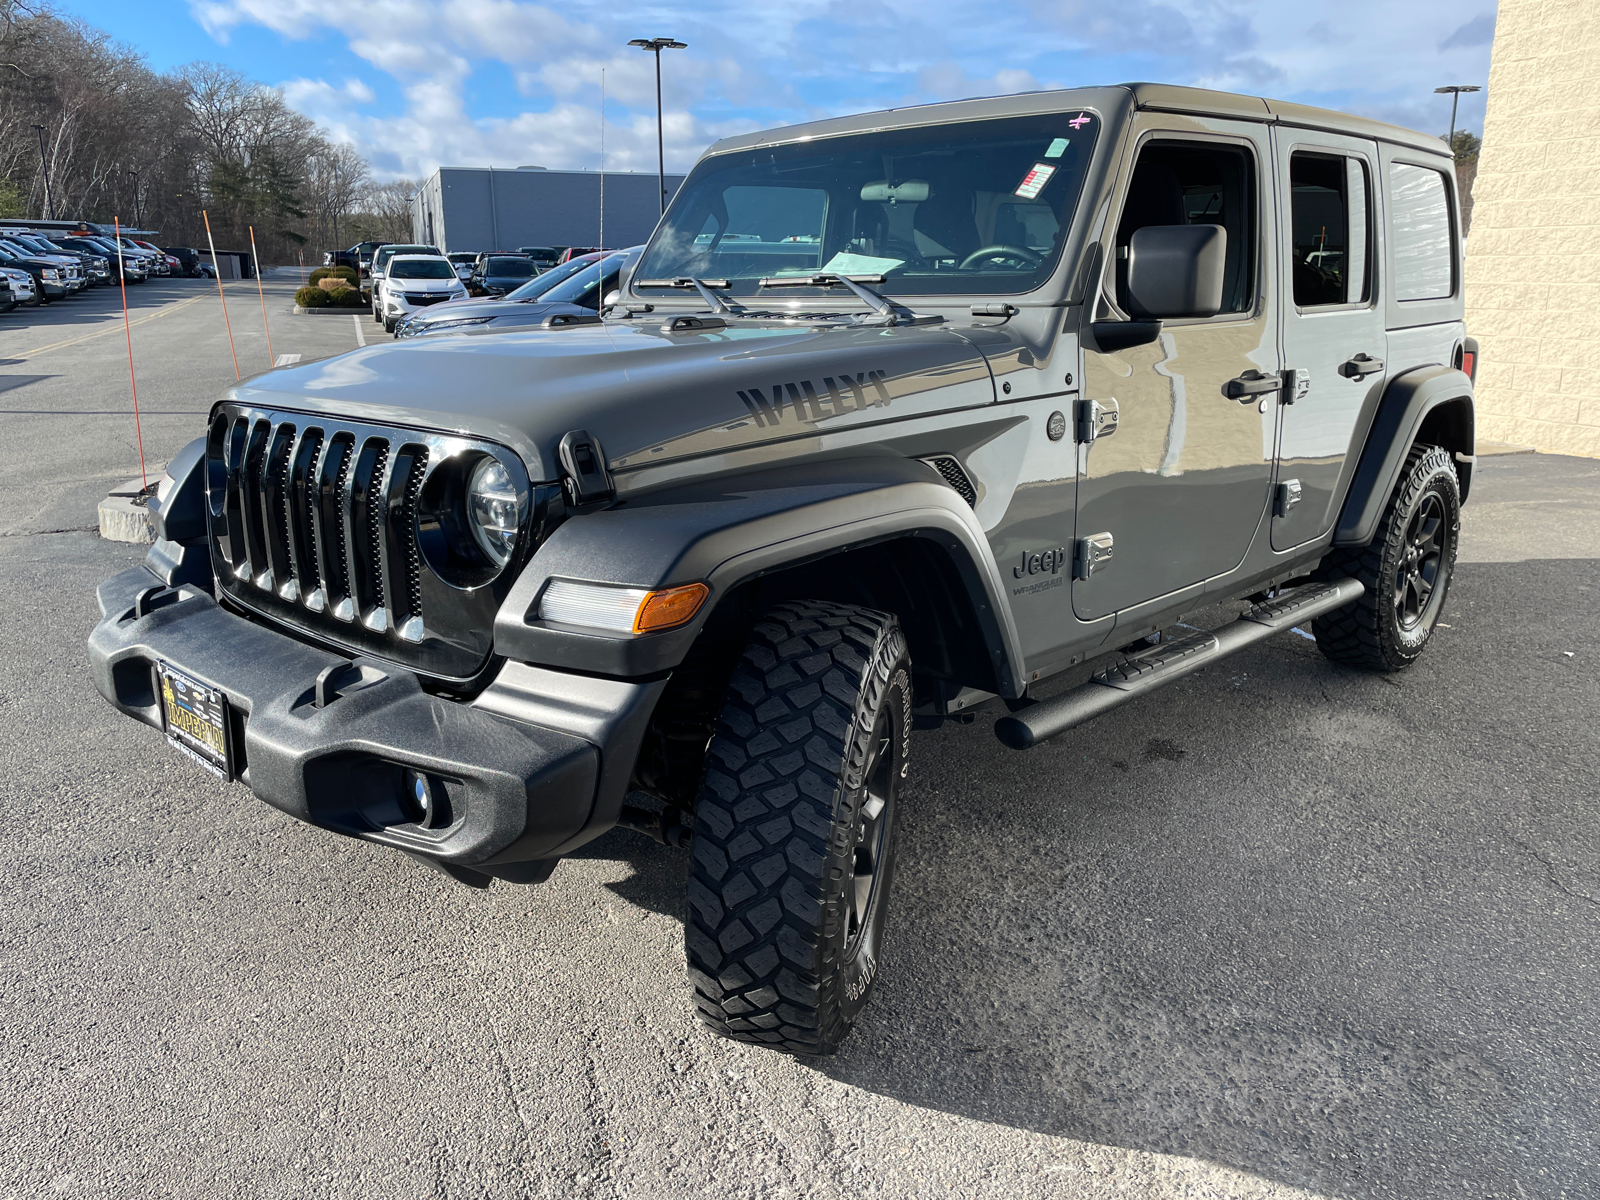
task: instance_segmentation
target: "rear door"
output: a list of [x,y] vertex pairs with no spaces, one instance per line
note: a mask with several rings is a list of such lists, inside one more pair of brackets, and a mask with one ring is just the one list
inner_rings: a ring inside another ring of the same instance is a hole
[[1283,214],[1279,253],[1284,365],[1294,384],[1279,394],[1280,433],[1271,540],[1274,550],[1285,551],[1325,534],[1332,526],[1357,457],[1352,442],[1358,429],[1364,429],[1387,380],[1387,341],[1378,274],[1383,226],[1377,189],[1378,159],[1376,143],[1338,135],[1280,127],[1274,130]]

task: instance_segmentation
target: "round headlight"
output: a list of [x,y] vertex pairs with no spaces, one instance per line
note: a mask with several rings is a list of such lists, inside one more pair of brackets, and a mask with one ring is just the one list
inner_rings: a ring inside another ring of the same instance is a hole
[[525,513],[526,500],[519,492],[506,468],[496,459],[486,456],[473,471],[469,483],[467,501],[469,524],[477,544],[496,566],[504,566],[510,557]]

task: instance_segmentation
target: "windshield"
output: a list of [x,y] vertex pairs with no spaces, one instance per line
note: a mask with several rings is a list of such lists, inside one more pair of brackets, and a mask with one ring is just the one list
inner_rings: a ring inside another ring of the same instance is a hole
[[630,256],[626,253],[615,253],[597,262],[583,264],[584,268],[568,277],[541,295],[541,301],[547,303],[567,303],[598,309],[603,296],[616,287],[619,273]]
[[585,261],[573,261],[551,268],[505,295],[505,299],[510,300],[524,301],[538,298],[568,278],[593,264]]
[[[755,295],[762,277],[802,276],[820,272],[887,276],[883,291],[909,295],[1021,293],[1040,285],[1053,269],[1070,226],[1099,122],[1085,113],[1061,113],[826,138],[720,155],[699,164],[684,184],[634,276],[641,281],[690,276],[730,280],[734,295]],[[774,300],[791,293],[767,291]],[[661,295],[643,288],[643,298]]]
[[388,276],[398,279],[456,279],[455,271],[448,262],[442,259],[429,259],[409,260],[401,259],[392,263]]
[[526,258],[494,257],[488,260],[484,274],[499,277],[527,278],[535,274],[534,264]]

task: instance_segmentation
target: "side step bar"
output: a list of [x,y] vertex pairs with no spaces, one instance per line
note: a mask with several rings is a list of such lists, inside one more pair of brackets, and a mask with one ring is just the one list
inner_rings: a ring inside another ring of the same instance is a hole
[[1359,581],[1346,579],[1327,584],[1309,584],[1266,602],[1254,605],[1229,626],[1154,646],[1103,671],[1084,684],[1047,701],[1034,704],[998,720],[994,731],[1001,741],[1015,749],[1027,749],[1244,648],[1358,599],[1365,589]]

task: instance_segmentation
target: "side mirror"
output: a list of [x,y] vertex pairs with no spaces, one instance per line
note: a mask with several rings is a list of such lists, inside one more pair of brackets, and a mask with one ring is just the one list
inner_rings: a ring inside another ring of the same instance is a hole
[[1127,307],[1134,316],[1149,318],[1183,318],[1215,316],[1221,309],[1226,253],[1226,232],[1220,225],[1191,225],[1146,226],[1135,231],[1130,239],[1126,273]]
[[606,309],[616,305],[620,300],[622,295],[620,290],[614,290],[605,296],[602,302],[601,308]]

